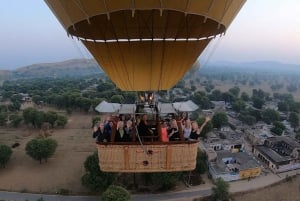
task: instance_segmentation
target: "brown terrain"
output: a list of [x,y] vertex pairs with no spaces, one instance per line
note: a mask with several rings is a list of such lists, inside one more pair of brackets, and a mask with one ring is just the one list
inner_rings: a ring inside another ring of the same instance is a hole
[[62,189],[65,189],[72,193],[83,193],[88,191],[85,188],[81,186],[80,179],[84,172],[83,164],[87,156],[93,153],[96,149],[95,143],[91,136],[91,123],[92,115],[80,114],[68,115],[68,123],[65,129],[53,129],[51,138],[57,140],[58,144],[57,150],[53,157],[48,160],[48,163],[42,163],[40,166],[39,162],[34,160],[27,155],[26,156],[25,149],[26,143],[39,135],[39,130],[31,129],[24,127],[16,129],[8,128],[0,128],[0,144],[12,145],[16,142],[20,143],[20,146],[14,149],[12,156],[6,168],[0,170],[0,189],[3,190],[27,192],[41,192],[54,193],[58,192]]
[[[72,194],[85,194],[89,192],[81,184],[80,179],[84,172],[83,164],[87,156],[93,153],[96,149],[95,143],[91,136],[91,120],[94,115],[88,114],[74,113],[68,116],[68,123],[65,129],[52,129],[50,138],[57,140],[58,144],[57,150],[53,157],[49,159],[47,163],[40,164],[26,155],[25,150],[26,143],[39,135],[39,130],[34,129],[23,126],[17,129],[9,128],[0,128],[0,144],[12,145],[16,142],[20,143],[19,147],[13,149],[13,153],[11,158],[5,169],[0,169],[0,190],[27,192],[47,193],[54,194],[66,190]],[[261,189],[234,194],[235,201],[278,201],[300,201],[300,175],[288,181],[284,180],[275,185],[268,186]],[[241,185],[238,183],[230,185],[235,189],[230,190],[233,192],[239,191]],[[251,186],[256,186],[255,182],[262,182],[259,180],[253,180]],[[198,188],[208,188],[207,184]],[[66,115],[62,110],[57,112]],[[48,108],[41,108],[44,110],[48,110]],[[265,180],[263,177],[261,180]]]

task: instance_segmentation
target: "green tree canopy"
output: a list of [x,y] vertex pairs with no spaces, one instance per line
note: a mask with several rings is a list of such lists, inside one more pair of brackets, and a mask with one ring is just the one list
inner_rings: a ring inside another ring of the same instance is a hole
[[22,117],[16,114],[12,114],[14,115],[10,115],[9,120],[10,118],[11,124],[14,128],[15,126],[15,128],[19,126],[23,119]]
[[273,128],[272,126],[271,131],[277,135],[280,135],[278,136],[282,135],[283,131],[286,129],[283,123],[279,122],[280,121],[277,121],[273,122]]
[[225,182],[222,178],[217,178],[215,182],[215,186],[213,186],[212,191],[212,197],[213,201],[228,201],[229,199],[229,183]]
[[86,173],[81,177],[81,181],[82,185],[94,192],[107,190],[106,189],[115,181],[116,177],[116,174],[112,173],[106,173],[101,171],[99,167],[99,162],[98,155],[95,151],[95,153],[87,157],[87,158],[84,163],[84,165]]
[[265,123],[270,124],[276,121],[279,121],[280,117],[278,112],[275,110],[271,109],[267,109],[263,111],[262,114],[262,118]]
[[246,108],[246,103],[245,102],[241,100],[239,100],[235,101],[232,105],[232,109],[237,112],[240,112]]
[[242,100],[246,102],[250,100],[250,99],[249,95],[245,92],[242,92],[241,97]]
[[55,152],[57,146],[57,142],[55,140],[48,138],[47,139],[43,138],[37,138],[28,142],[25,149],[27,154],[35,160],[38,160],[40,163],[41,164],[43,159],[44,159],[46,163],[49,157],[50,158]]
[[12,151],[10,147],[6,145],[0,145],[0,167],[5,168],[5,166],[9,160],[12,154]]
[[221,113],[217,113],[213,116],[212,121],[212,123],[214,128],[219,128],[217,129],[221,128],[222,125],[226,125],[228,122],[228,118],[226,114],[227,113],[219,112]]
[[112,185],[106,189],[106,190],[102,195],[101,201],[130,201],[131,199],[130,193],[124,188],[120,186]]

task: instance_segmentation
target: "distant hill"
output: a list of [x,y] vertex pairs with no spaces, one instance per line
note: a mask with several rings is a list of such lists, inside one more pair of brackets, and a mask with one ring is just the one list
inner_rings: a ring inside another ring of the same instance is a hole
[[54,77],[72,77],[89,75],[94,74],[103,73],[102,69],[100,69],[98,64],[97,64],[95,60],[91,59],[71,59],[73,60],[61,61],[63,62],[49,63],[43,63],[35,64],[19,68],[13,71],[11,71],[13,79],[14,78],[29,78]]
[[0,70],[0,81],[7,79],[10,79],[12,76],[12,71],[6,70]]

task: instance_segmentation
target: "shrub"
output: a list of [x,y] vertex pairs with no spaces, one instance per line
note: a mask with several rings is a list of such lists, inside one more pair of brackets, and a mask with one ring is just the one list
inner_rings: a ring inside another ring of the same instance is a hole
[[130,201],[131,199],[130,193],[125,189],[124,188],[119,186],[112,185],[103,193],[101,201]]
[[57,146],[57,142],[56,141],[52,139],[37,138],[28,142],[26,146],[26,153],[31,157],[34,159],[39,161],[41,165],[43,158],[47,163],[47,159],[52,156],[55,152]]
[[212,191],[212,200],[215,201],[225,201],[229,200],[229,183],[225,182],[222,178],[218,178],[215,182],[215,186],[213,186]]
[[97,153],[96,152],[92,155],[88,156],[85,162],[84,161],[84,165],[86,172],[86,174],[81,177],[81,184],[92,191],[103,191],[107,189],[115,180],[116,178],[116,174],[103,172],[100,169],[99,165],[99,161]]
[[9,160],[12,154],[12,150],[9,146],[5,145],[0,145],[0,166],[4,168],[5,168],[5,166]]
[[205,153],[199,150],[198,149],[196,163],[196,167],[195,171],[200,174],[204,174],[207,170],[207,166],[205,160],[206,162],[206,157]]

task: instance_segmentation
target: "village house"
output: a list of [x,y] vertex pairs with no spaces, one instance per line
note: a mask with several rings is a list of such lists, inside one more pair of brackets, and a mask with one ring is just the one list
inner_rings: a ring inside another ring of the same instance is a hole
[[206,149],[207,147],[207,149],[211,148],[216,151],[221,150],[226,150],[236,152],[240,151],[244,149],[244,141],[242,137],[242,134],[236,131],[230,130],[228,131],[214,131],[207,133],[206,139],[204,139],[203,143]]
[[258,123],[258,125],[252,128],[246,129],[245,132],[245,137],[249,140],[250,144],[255,145],[263,145],[266,139],[272,137],[273,137],[273,135],[269,128],[265,125],[259,125]]
[[261,175],[261,166],[259,162],[252,156],[245,152],[239,152],[233,153],[227,150],[217,151],[212,150],[214,149],[207,149],[206,151],[208,159],[209,172],[212,178],[215,180],[218,178],[222,178],[225,181],[232,181],[244,179],[249,179]]
[[254,155],[260,159],[264,164],[274,172],[277,173],[283,172],[300,168],[300,144],[292,139],[292,138],[285,136],[279,136],[275,137],[271,137],[265,140],[263,145],[258,145],[254,146],[254,150],[253,151]]

